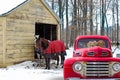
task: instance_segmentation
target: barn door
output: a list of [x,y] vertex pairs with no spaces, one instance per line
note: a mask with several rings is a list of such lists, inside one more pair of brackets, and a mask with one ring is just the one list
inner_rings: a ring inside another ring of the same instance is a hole
[[40,37],[45,38],[49,40],[56,40],[57,38],[57,25],[47,24],[40,23],[36,23],[35,26],[35,35],[40,35]]

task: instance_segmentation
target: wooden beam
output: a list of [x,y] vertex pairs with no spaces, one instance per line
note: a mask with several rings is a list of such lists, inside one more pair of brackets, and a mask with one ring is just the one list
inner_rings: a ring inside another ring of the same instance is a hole
[[3,64],[5,67],[6,63],[6,18],[3,18]]

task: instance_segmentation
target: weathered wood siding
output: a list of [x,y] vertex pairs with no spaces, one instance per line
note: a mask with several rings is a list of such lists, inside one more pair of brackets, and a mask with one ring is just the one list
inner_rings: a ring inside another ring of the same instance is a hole
[[4,37],[6,30],[5,32],[6,22],[6,18],[5,17],[1,17],[0,20],[0,66],[2,67],[4,65],[5,61],[5,54],[6,56],[5,50],[5,46],[7,46],[3,43],[5,42],[5,37]]
[[[30,1],[26,3],[19,7],[11,13],[10,14],[6,16],[6,28],[4,22],[1,18],[0,19],[0,23],[2,20],[3,22],[1,23],[0,24],[0,38],[3,39],[3,26],[5,30],[4,39],[5,45],[3,45],[3,40],[0,40],[0,62],[4,62],[2,61],[3,55],[5,58],[4,64],[9,65],[26,60],[34,59],[34,42],[35,26],[35,22],[45,23],[50,24],[54,24],[58,25],[58,22],[51,12],[42,4],[41,0],[30,0]],[[4,56],[2,51],[5,50],[5,54]],[[2,50],[2,48],[6,48],[4,49]],[[59,31],[59,28],[58,29]]]

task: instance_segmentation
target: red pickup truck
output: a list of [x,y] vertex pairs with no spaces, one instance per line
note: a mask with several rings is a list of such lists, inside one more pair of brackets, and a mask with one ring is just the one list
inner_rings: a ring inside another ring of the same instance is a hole
[[95,79],[99,80],[101,79],[108,80],[120,80],[120,58],[114,58],[112,57],[111,46],[110,40],[109,38],[105,36],[91,35],[88,35],[84,36],[78,36],[75,41],[74,43],[74,47],[73,56],[74,57],[66,59],[64,63],[64,80],[90,80],[88,79],[92,80],[94,79],[97,80]]

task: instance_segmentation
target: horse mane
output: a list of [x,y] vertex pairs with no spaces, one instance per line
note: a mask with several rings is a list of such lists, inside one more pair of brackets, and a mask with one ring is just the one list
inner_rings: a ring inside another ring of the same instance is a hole
[[49,41],[47,39],[41,38],[41,46],[43,49],[44,51],[49,45]]

